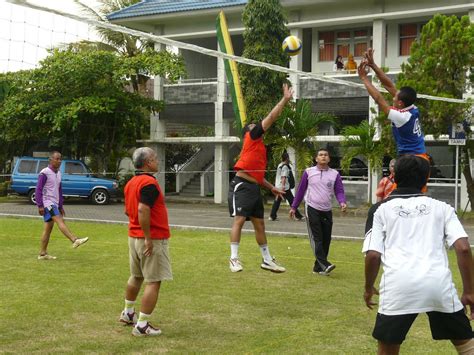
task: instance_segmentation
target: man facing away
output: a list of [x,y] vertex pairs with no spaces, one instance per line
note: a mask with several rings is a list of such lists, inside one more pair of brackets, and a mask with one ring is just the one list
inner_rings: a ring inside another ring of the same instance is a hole
[[328,261],[329,250],[332,237],[332,227],[333,223],[332,214],[332,198],[334,194],[343,212],[345,212],[347,207],[341,176],[337,171],[329,167],[330,158],[328,150],[323,148],[318,150],[315,158],[317,165],[306,169],[300,181],[295,199],[291,206],[290,213],[290,217],[295,218],[296,210],[304,197],[305,199],[308,233],[311,246],[316,259],[313,268],[313,272],[327,277],[336,266]]
[[[398,159],[395,165],[395,180],[397,187],[387,199],[372,206],[369,211],[366,227],[366,234],[362,252],[366,253],[365,262],[365,288],[364,299],[368,308],[372,309],[375,304],[372,300],[373,295],[378,293],[374,286],[381,263],[384,271],[380,283],[379,306],[373,334],[378,341],[378,354],[397,354],[412,324],[419,313],[428,313],[433,340],[450,339],[459,354],[474,354],[474,343],[472,329],[464,308],[469,305],[471,319],[473,315],[474,295],[473,266],[469,240],[453,208],[445,203],[426,196],[420,192],[427,180],[430,168],[427,160],[411,155],[407,155]],[[460,300],[453,282],[446,250],[446,246],[455,250],[463,286],[463,292]]]
[[168,244],[170,233],[168,222],[168,215],[161,189],[153,174],[158,171],[158,161],[156,152],[147,146],[135,150],[132,157],[134,166],[137,170],[135,175],[126,185],[124,190],[125,198],[125,213],[129,219],[129,236],[128,240],[129,248],[130,271],[131,275],[127,283],[125,295],[125,307],[121,314],[119,321],[128,325],[134,325],[136,320],[135,303],[142,284],[145,283],[138,320],[132,331],[133,336],[156,336],[161,334],[161,330],[151,325],[149,320],[157,302],[161,283],[164,280],[172,280],[172,274]]
[[239,272],[243,270],[238,253],[242,228],[246,220],[250,220],[254,226],[256,240],[260,248],[263,260],[261,264],[262,269],[278,273],[285,272],[285,268],[277,264],[276,260],[270,255],[265,232],[263,199],[260,190],[260,186],[267,188],[277,197],[282,198],[284,191],[275,187],[265,179],[265,172],[267,164],[266,149],[263,140],[263,135],[273,124],[281,113],[284,107],[293,96],[293,89],[283,84],[283,97],[279,102],[263,120],[257,123],[250,123],[243,128],[243,145],[239,159],[233,169],[237,171],[230,184],[229,189],[228,201],[230,216],[234,218],[230,238],[231,256],[229,262],[231,272]]
[[71,242],[74,249],[88,241],[88,238],[77,238],[69,229],[65,223],[64,219],[65,213],[63,206],[63,201],[60,166],[62,161],[61,154],[57,151],[52,151],[49,156],[49,165],[40,171],[35,192],[36,196],[36,202],[39,214],[43,217],[45,223],[43,232],[41,237],[40,252],[37,260],[53,260],[57,257],[48,254],[47,250],[52,230],[55,222],[61,231]]
[[[289,181],[290,174],[292,174],[290,164],[289,154],[285,151],[282,155],[282,159],[281,163],[277,166],[277,172],[275,180],[275,185],[277,188],[285,191],[284,197],[288,202],[291,205],[294,199],[294,198]],[[270,215],[269,220],[273,221],[277,220],[277,213],[281,204],[282,198],[276,197],[273,203],[272,208]],[[304,217],[297,209],[295,216],[298,221],[303,221]]]

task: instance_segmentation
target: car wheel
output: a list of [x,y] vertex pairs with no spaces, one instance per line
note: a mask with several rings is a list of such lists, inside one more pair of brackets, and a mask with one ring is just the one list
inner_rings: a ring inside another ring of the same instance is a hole
[[94,204],[101,205],[108,204],[109,202],[109,195],[107,191],[103,189],[97,189],[95,190],[94,190],[91,196],[92,201]]
[[36,205],[36,198],[35,189],[31,189],[28,193],[28,199],[31,204]]

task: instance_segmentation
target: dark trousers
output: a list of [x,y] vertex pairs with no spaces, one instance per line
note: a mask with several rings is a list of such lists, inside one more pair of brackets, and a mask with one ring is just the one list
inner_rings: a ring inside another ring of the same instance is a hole
[[[276,219],[277,217],[277,212],[280,206],[282,199],[280,198],[276,198],[273,203],[272,208],[270,215],[271,219]],[[291,189],[285,191],[284,197],[289,203],[291,207],[292,202],[293,204],[294,197],[291,191]],[[299,212],[298,208],[295,213],[295,218],[300,219],[304,216]]]
[[310,243],[314,253],[316,260],[314,268],[314,271],[323,271],[331,263],[327,260],[331,241],[332,228],[333,222],[332,215],[332,211],[319,211],[307,205],[307,223]]

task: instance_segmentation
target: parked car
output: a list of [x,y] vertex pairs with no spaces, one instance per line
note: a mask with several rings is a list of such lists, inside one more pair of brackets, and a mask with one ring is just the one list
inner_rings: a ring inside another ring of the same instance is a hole
[[[110,199],[117,195],[117,181],[112,179],[100,178],[93,175],[85,163],[79,160],[75,160],[63,159],[60,168],[62,176],[62,188],[63,196],[68,197],[75,197],[90,198],[93,203],[99,205],[104,205],[110,202]],[[34,204],[36,203],[35,196],[35,190],[38,179],[38,175],[41,170],[48,166],[48,158],[21,157],[17,160],[12,173],[10,190],[20,195],[28,196],[29,201]]]
[[356,157],[352,158],[349,169],[349,171],[345,173],[341,168],[341,158],[337,157],[333,157],[335,158],[331,158],[329,165],[332,168],[337,170],[342,176],[361,177],[367,177],[368,172],[368,168],[365,162],[360,159]]

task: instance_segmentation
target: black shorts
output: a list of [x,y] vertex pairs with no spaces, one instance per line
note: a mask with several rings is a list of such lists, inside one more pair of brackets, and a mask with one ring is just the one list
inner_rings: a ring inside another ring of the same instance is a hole
[[[429,319],[430,326],[433,339],[438,340],[450,339],[457,340],[469,339],[473,338],[472,329],[468,318],[463,310],[453,313],[431,312],[427,312]],[[402,344],[410,328],[418,314],[395,315],[391,316],[385,315],[378,313],[374,329],[372,334],[374,338],[384,343],[391,344]]]
[[247,221],[251,217],[264,219],[264,207],[259,185],[248,181],[238,176],[235,176],[230,183],[229,189],[228,200],[229,212],[231,217],[238,216],[243,216],[247,218]]

